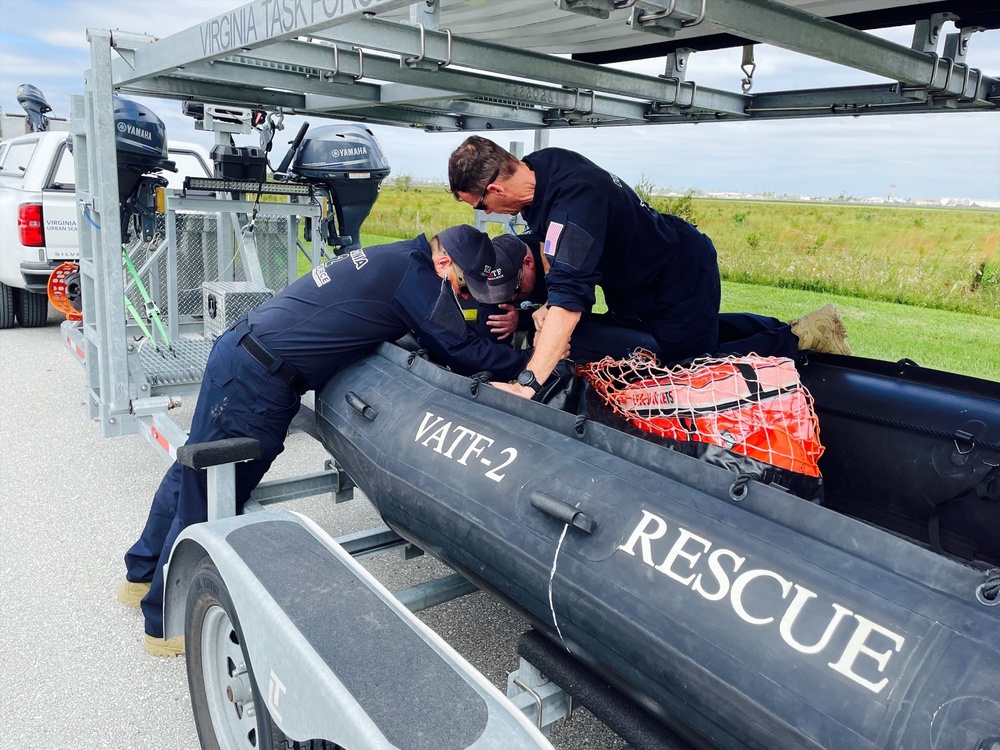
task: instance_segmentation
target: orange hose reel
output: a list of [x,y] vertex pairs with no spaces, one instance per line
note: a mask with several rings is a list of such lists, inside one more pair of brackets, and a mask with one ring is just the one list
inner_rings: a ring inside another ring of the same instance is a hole
[[64,262],[55,269],[50,276],[47,288],[48,299],[56,310],[66,315],[67,320],[76,321],[82,320],[82,307],[79,265],[73,262]]

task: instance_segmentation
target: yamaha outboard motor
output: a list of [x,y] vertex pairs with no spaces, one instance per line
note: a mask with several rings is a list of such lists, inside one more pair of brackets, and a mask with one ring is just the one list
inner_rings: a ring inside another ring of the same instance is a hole
[[164,123],[152,112],[134,101],[114,96],[115,141],[118,165],[119,199],[121,207],[123,240],[127,240],[133,225],[145,240],[151,238],[155,232],[155,188],[166,186],[166,178],[154,176],[162,170],[177,171],[174,163],[168,159],[169,153]]
[[49,118],[45,114],[52,111],[40,89],[30,84],[23,84],[18,87],[17,94],[17,101],[26,112],[29,126],[31,132],[42,132],[48,130]]
[[381,182],[390,174],[389,163],[373,133],[366,126],[346,124],[319,128],[308,132],[308,137],[295,139],[300,142],[293,147],[292,173],[299,178],[324,187],[328,192],[335,212],[336,226],[334,226],[334,211],[328,216],[322,229],[325,240],[341,252],[360,248],[360,229],[378,197]]

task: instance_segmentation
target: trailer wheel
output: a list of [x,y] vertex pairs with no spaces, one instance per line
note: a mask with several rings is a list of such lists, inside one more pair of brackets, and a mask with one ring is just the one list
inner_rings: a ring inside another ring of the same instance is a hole
[[41,294],[20,290],[19,299],[16,308],[16,313],[19,324],[25,328],[43,327],[47,324],[49,302],[47,294]]
[[193,711],[201,746],[205,750],[342,750],[336,744],[324,741],[295,742],[291,740],[274,724],[258,686],[245,644],[241,626],[226,585],[214,563],[207,556],[199,564],[192,578],[187,598],[185,631],[187,672]]
[[0,329],[6,329],[14,327],[15,317],[15,310],[14,289],[0,281]]

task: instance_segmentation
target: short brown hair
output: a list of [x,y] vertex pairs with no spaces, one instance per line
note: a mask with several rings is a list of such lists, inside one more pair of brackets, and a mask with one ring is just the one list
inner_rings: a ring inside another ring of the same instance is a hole
[[492,141],[478,136],[469,136],[450,156],[448,166],[450,188],[454,196],[459,200],[459,193],[478,193],[483,191],[490,177],[496,170],[500,170],[500,177],[508,177],[516,171],[519,160],[509,152]]

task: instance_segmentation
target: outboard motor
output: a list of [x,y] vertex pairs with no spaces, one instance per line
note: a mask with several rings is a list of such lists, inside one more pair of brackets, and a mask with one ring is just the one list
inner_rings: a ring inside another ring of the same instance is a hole
[[26,112],[29,126],[31,132],[42,132],[48,130],[49,119],[45,114],[52,111],[40,89],[30,84],[23,84],[18,87],[17,94],[17,101]]
[[294,176],[324,188],[328,193],[334,210],[324,221],[322,233],[327,243],[343,252],[360,248],[360,229],[378,197],[381,183],[390,173],[389,163],[373,133],[363,125],[344,124],[319,128],[311,131],[303,139],[304,127],[293,145],[292,172]]
[[167,186],[166,178],[155,176],[161,170],[176,171],[176,166],[168,158],[169,153],[164,123],[152,112],[134,101],[114,96],[115,141],[118,165],[119,197],[122,219],[122,237],[126,242],[132,228],[140,232],[143,239],[150,239],[155,232],[155,188]]

